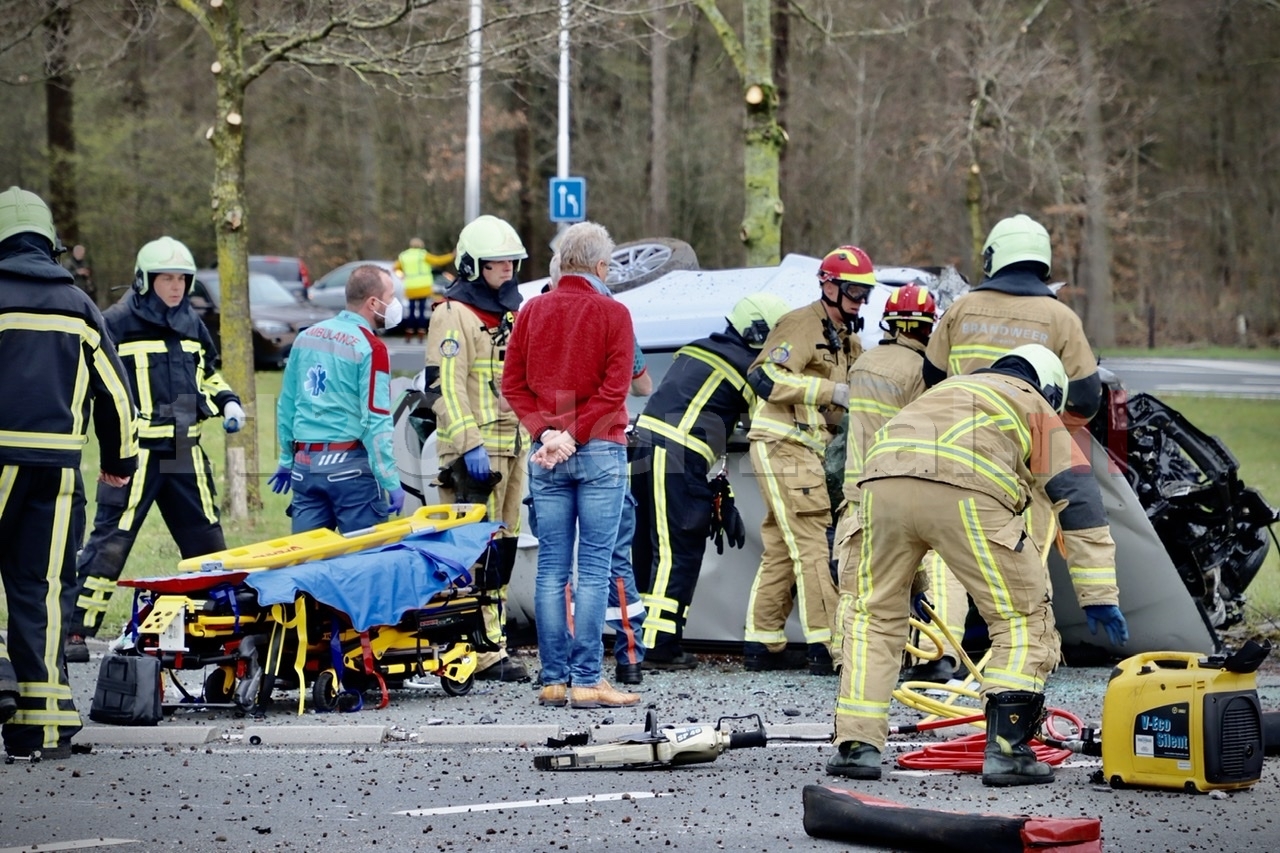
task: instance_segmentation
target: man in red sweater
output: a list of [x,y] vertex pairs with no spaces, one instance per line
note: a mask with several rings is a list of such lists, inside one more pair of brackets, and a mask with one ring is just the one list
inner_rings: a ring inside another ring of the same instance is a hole
[[[563,273],[557,288],[530,301],[522,311],[509,342],[503,377],[503,394],[533,440],[530,491],[538,521],[539,551],[535,598],[541,678],[540,704],[581,708],[618,707],[638,704],[640,696],[618,691],[602,678],[603,630],[611,562],[627,487],[625,433],[628,418],[624,402],[631,382],[635,338],[628,310],[599,292],[594,284],[606,278],[613,242],[602,225],[586,222],[573,225],[563,233],[558,251]],[[565,589],[573,577],[574,529],[578,529],[577,565],[572,634],[565,611]]]

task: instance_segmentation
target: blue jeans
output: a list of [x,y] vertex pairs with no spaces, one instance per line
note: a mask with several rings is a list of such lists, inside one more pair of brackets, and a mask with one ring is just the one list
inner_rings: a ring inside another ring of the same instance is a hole
[[631,551],[636,529],[636,500],[628,488],[624,495],[624,504],[615,545],[612,555],[605,623],[614,631],[614,654],[618,664],[629,665],[643,662],[646,650],[642,638],[646,610],[638,591],[631,559]]
[[293,495],[290,508],[293,534],[321,528],[335,529],[342,533],[348,533],[388,521],[389,508],[382,490],[372,472],[366,449],[362,448],[348,451],[295,452],[291,476]]
[[[625,447],[612,441],[590,440],[565,461],[548,470],[531,464],[530,491],[537,517],[539,548],[535,595],[535,609],[542,683],[591,687],[601,682],[602,641],[613,550],[616,543],[627,489]],[[573,576],[575,526],[577,530],[577,578],[573,589],[574,613],[572,634],[568,623],[565,592]],[[535,442],[534,452],[542,446]]]

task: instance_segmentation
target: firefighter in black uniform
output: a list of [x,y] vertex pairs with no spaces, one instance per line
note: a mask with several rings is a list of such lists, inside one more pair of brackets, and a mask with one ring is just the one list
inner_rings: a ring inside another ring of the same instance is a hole
[[656,669],[692,669],[697,658],[681,649],[681,639],[700,571],[713,511],[713,484],[707,480],[709,470],[726,452],[728,438],[756,398],[746,381],[747,372],[776,321],[792,308],[777,294],[759,293],[742,298],[734,307],[725,330],[681,348],[637,422],[631,486],[637,502],[637,532],[633,548],[633,565],[646,607],[643,641],[648,650],[642,665]]
[[132,292],[104,313],[107,328],[133,381],[134,397],[140,413],[139,435],[141,446],[138,473],[128,487],[100,485],[94,528],[78,560],[78,593],[68,629],[67,660],[89,660],[84,638],[96,634],[137,535],[153,503],[159,501],[160,512],[184,559],[226,548],[220,523],[211,466],[199,442],[202,422],[221,411],[225,431],[236,432],[246,420],[238,398],[216,370],[218,354],[211,335],[188,299],[196,268],[187,246],[169,236],[146,243],[138,253]]
[[75,587],[75,550],[83,534],[85,501],[80,466],[91,411],[100,446],[101,480],[127,484],[137,462],[137,435],[128,381],[97,308],[55,258],[63,250],[56,236],[49,208],[34,194],[12,186],[0,194],[0,398],[10,401],[0,408],[0,569],[8,605],[8,648],[0,641],[0,720],[7,755],[61,758],[71,754],[71,738],[82,728],[63,663],[63,614],[70,611]]

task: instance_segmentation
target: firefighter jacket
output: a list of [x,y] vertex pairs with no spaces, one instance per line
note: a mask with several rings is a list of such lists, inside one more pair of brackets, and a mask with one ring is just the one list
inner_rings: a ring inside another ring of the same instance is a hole
[[925,391],[921,367],[926,344],[916,339],[899,333],[887,335],[874,347],[857,358],[849,373],[849,417],[843,485],[843,497],[854,504],[860,502],[859,480],[863,471],[863,460],[876,432],[905,405],[920,396]]
[[1002,541],[1002,534],[1026,536],[1021,513],[1032,501],[1039,507],[1056,509],[1065,545],[1067,566],[1081,605],[1118,604],[1115,570],[1115,548],[1106,519],[1100,490],[1085,458],[1056,412],[1030,382],[1004,373],[986,372],[948,379],[907,405],[880,429],[866,455],[862,483],[885,477],[910,477],[939,482],[991,496],[1020,516],[1005,529],[991,535],[992,541],[1010,548],[1022,547],[1022,540]]
[[389,491],[399,488],[400,482],[393,452],[393,423],[390,411],[390,370],[388,350],[364,316],[346,309],[335,317],[309,327],[297,337],[288,360],[277,405],[278,465],[292,467],[296,442],[335,442],[355,440],[362,443],[379,486]]
[[410,248],[400,253],[394,267],[403,276],[406,298],[411,300],[431,298],[433,292],[434,272],[425,249],[419,248]]
[[488,453],[501,456],[516,456],[520,451],[519,420],[501,398],[502,376],[508,341],[516,315],[510,310],[498,316],[460,301],[448,299],[435,308],[427,337],[425,383],[429,395],[438,394],[431,406],[437,417],[439,449],[442,465],[482,444]]
[[137,428],[128,379],[104,326],[102,315],[84,292],[73,285],[73,276],[54,261],[44,249],[20,233],[5,240],[0,255],[0,398],[9,401],[0,408],[0,464],[79,468],[91,414],[100,446],[100,468],[116,476],[130,476],[137,467]]
[[750,440],[785,440],[808,447],[819,455],[823,454],[844,412],[832,403],[835,386],[845,382],[850,364],[861,352],[860,341],[845,327],[838,327],[831,322],[820,300],[784,315],[771,330],[761,352],[751,364],[747,380],[759,398],[751,417]]
[[637,423],[642,441],[688,448],[704,458],[709,467],[726,452],[728,439],[740,419],[749,412],[756,399],[755,393],[747,383],[746,375],[757,353],[735,332],[728,330],[723,334],[717,333],[678,349],[661,383],[650,397]]
[[1059,356],[1070,381],[1067,391],[1067,411],[1088,421],[1097,411],[1101,401],[1101,383],[1096,362],[1078,315],[1059,300],[1049,287],[1033,275],[1024,271],[1010,271],[993,277],[956,300],[937,322],[926,351],[925,382],[930,387],[948,376],[966,374],[988,366],[1011,349],[1024,344],[1041,344]]
[[144,447],[172,443],[176,437],[199,439],[202,421],[217,416],[231,402],[240,403],[239,399],[217,370],[218,352],[208,329],[185,297],[176,308],[170,309],[151,291],[144,295],[133,291],[103,313],[107,329],[132,380],[133,398],[139,413],[139,437]]

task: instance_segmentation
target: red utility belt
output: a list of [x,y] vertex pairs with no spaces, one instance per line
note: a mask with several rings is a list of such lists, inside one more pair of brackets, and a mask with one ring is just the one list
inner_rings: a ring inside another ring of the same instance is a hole
[[361,441],[354,441],[326,442],[294,442],[294,452],[350,451],[362,447]]

